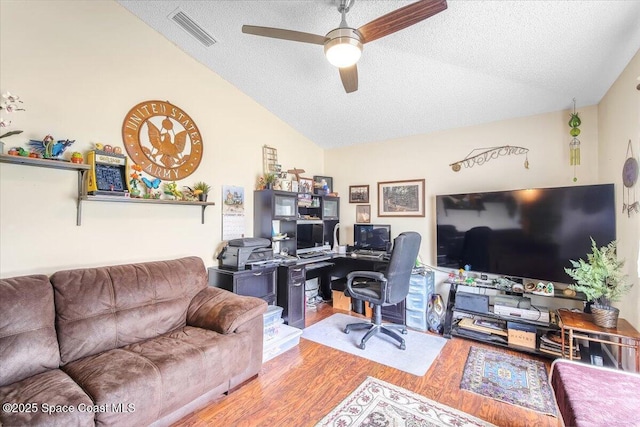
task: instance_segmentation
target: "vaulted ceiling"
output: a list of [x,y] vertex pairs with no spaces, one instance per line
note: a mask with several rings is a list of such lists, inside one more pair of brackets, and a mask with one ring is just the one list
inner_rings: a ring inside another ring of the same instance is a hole
[[[398,32],[365,44],[358,66],[359,89],[352,93],[345,93],[338,70],[327,62],[322,46],[244,34],[241,30],[243,24],[280,28],[324,35],[340,25],[339,0],[230,0],[202,1],[172,0],[150,1],[119,0],[120,4],[179,47],[321,147],[329,148],[385,140],[572,108],[574,97],[578,107],[597,104],[640,47],[640,1],[526,1],[450,1],[446,10]],[[414,1],[356,0],[346,17],[349,26],[356,28]],[[208,47],[173,19],[177,12],[180,18],[192,21],[216,41]]]

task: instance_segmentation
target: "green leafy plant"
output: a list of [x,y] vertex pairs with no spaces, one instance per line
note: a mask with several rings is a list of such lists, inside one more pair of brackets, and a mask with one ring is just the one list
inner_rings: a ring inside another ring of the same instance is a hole
[[624,261],[619,261],[617,257],[617,242],[613,241],[599,249],[592,237],[591,244],[592,253],[587,254],[587,260],[579,259],[578,261],[570,260],[574,268],[565,268],[565,272],[575,280],[576,284],[570,285],[569,288],[584,293],[588,301],[592,301],[598,306],[605,308],[611,307],[611,303],[619,300],[633,285],[627,283],[627,276],[623,274]]
[[199,195],[200,194],[208,194],[211,188],[209,185],[204,182],[200,181],[201,182],[197,182],[193,187],[193,190],[197,191]]
[[264,175],[264,182],[267,184],[273,184],[275,183],[277,178],[276,174],[272,173],[268,173]]

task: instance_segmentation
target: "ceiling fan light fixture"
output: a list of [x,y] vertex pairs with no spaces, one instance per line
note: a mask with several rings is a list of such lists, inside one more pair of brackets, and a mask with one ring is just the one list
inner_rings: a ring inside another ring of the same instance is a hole
[[357,63],[361,56],[363,46],[358,36],[353,29],[347,28],[339,28],[328,33],[327,36],[330,40],[325,43],[324,48],[325,55],[328,61],[333,65],[339,68],[349,67]]

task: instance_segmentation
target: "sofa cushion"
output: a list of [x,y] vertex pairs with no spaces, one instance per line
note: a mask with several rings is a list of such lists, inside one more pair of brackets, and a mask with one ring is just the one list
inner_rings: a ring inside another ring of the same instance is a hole
[[10,404],[8,412],[4,406],[0,413],[0,425],[7,426],[58,426],[62,427],[83,426],[94,426],[94,418],[93,403],[87,394],[66,374],[57,368],[0,388],[0,401],[3,405]]
[[175,260],[71,270],[57,272],[50,278],[54,288],[56,311],[56,326],[62,364],[102,352],[156,337],[185,325],[188,306],[194,295],[207,286],[207,277],[203,261],[197,257],[189,257]]
[[31,275],[0,280],[0,362],[0,387],[49,370],[58,368],[60,361],[58,345],[54,323],[54,303],[52,286],[46,275]]
[[249,333],[226,335],[203,329],[187,326],[159,337],[77,360],[62,367],[94,400],[97,405],[108,405],[120,403],[134,407],[135,412],[108,412],[95,414],[97,423],[125,425],[146,425],[188,403],[243,371],[249,365],[251,338]]

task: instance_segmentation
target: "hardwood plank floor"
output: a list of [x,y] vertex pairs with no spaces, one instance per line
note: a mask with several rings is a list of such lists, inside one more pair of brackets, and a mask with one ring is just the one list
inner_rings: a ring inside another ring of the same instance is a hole
[[[470,414],[499,426],[526,426],[561,427],[562,423],[556,418],[460,390],[459,385],[470,346],[498,348],[455,337],[448,341],[439,356],[424,376],[419,377],[352,355],[301,338],[298,346],[265,363],[257,379],[199,411],[189,415],[178,422],[175,426],[261,426],[296,427],[313,426],[369,376],[397,385],[433,400]],[[311,325],[336,312],[330,304],[323,303],[314,311],[308,309],[306,324]],[[526,354],[500,349],[521,357],[536,358]],[[550,360],[540,358],[546,365],[550,366]]]

